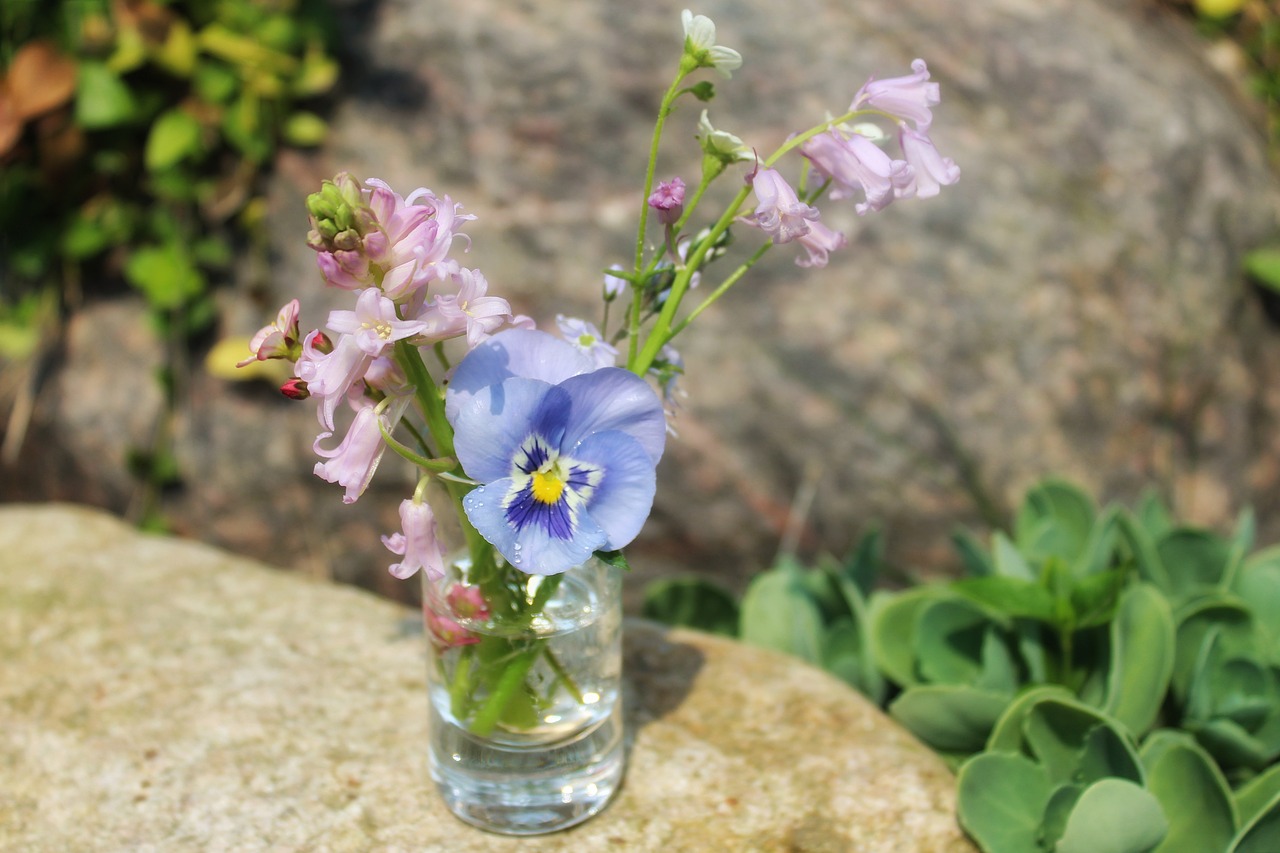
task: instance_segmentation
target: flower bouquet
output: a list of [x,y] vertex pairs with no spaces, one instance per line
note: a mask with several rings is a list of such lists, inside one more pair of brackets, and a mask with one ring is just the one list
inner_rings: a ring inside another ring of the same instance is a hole
[[[799,244],[798,266],[822,267],[847,239],[821,222],[816,200],[853,198],[858,214],[879,211],[897,199],[932,196],[959,177],[955,163],[939,154],[927,135],[940,92],[921,59],[907,76],[866,82],[843,113],[789,137],[765,158],[732,134],[713,127],[704,108],[698,126],[702,170],[691,187],[680,177],[657,181],[654,167],[666,122],[682,102],[712,100],[712,83],[687,81],[702,68],[729,75],[742,64],[738,52],[718,44],[711,20],[683,12],[684,45],[675,77],[661,99],[640,202],[634,257],[605,271],[600,322],[557,316],[558,335],[539,329],[490,288],[480,271],[464,267],[453,250],[470,216],[452,199],[421,188],[403,197],[382,181],[339,175],[306,201],[312,225],[309,241],[326,284],[352,292],[355,309],[332,311],[324,329],[301,333],[297,299],[254,338],[249,360],[288,359],[295,368],[282,393],[318,403],[317,476],[344,487],[346,503],[359,499],[388,451],[414,465],[421,479],[400,507],[401,530],[383,538],[396,578],[422,575],[424,623],[429,640],[432,776],[454,814],[484,828],[512,834],[543,833],[579,822],[602,808],[619,786],[624,760],[620,703],[620,570],[627,566],[621,550],[638,535],[649,513],[684,362],[671,343],[775,245]],[[709,185],[726,174],[742,183],[723,211],[692,226]],[[443,510],[461,530],[462,551],[445,548],[436,515]],[[747,254],[730,248],[733,227],[760,232],[759,244]],[[774,168],[787,156],[801,169],[795,185]],[[723,258],[724,278],[699,290],[700,280]]]

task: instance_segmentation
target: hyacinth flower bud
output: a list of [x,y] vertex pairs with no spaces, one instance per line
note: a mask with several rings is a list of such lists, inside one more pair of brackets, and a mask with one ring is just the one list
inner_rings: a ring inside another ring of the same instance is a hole
[[320,191],[308,196],[306,203],[312,226],[307,239],[308,246],[320,254],[319,265],[327,281],[332,285],[346,289],[357,289],[376,284],[365,249],[365,237],[379,231],[378,219],[365,200],[360,186],[349,174],[341,173],[332,180],[324,182]]
[[308,390],[307,382],[298,378],[293,378],[280,385],[280,391],[285,397],[295,400],[304,400],[309,398],[310,394]]
[[674,225],[683,215],[683,207],[686,186],[682,178],[676,177],[669,181],[662,181],[647,200],[648,206],[654,210],[660,223],[664,225]]

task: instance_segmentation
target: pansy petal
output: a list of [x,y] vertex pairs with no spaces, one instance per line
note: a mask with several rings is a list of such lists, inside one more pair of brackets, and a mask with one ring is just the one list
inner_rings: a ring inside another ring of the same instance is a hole
[[455,430],[455,454],[469,477],[482,482],[488,482],[510,475],[513,456],[520,443],[526,439],[546,397],[551,396],[553,405],[557,399],[561,407],[567,407],[568,399],[563,392],[540,380],[511,377],[502,383],[482,388],[472,395],[451,420]]
[[628,545],[640,531],[651,510],[656,488],[655,465],[639,442],[627,434],[615,430],[595,434],[583,440],[574,451],[574,458],[599,466],[605,473],[588,502],[585,513],[605,531],[607,539],[603,549],[616,550]]
[[566,433],[560,445],[562,450],[571,455],[576,455],[575,445],[594,433],[612,430],[619,430],[633,437],[648,454],[654,466],[662,456],[666,435],[666,421],[661,402],[647,382],[622,368],[603,368],[584,375],[574,376],[561,382],[559,387],[568,392],[572,400],[572,411]]
[[483,388],[497,384],[512,376],[520,376],[554,385],[568,378],[594,369],[593,361],[570,344],[546,333],[525,329],[509,329],[493,336],[472,349],[456,368],[446,395],[446,416],[452,424],[465,401]]
[[479,533],[488,541],[511,563],[524,573],[544,575],[558,574],[586,562],[594,551],[602,547],[607,538],[600,526],[585,513],[578,513],[574,534],[567,539],[554,536],[541,526],[534,524],[518,529],[508,518],[504,502],[515,485],[511,478],[503,478],[473,490],[464,498],[463,504],[468,517]]

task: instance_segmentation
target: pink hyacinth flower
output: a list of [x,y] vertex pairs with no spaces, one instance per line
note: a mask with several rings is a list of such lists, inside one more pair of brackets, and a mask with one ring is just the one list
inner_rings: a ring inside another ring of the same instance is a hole
[[434,340],[442,340],[466,334],[468,349],[472,349],[512,320],[511,305],[506,299],[487,295],[488,282],[479,271],[461,268],[451,276],[458,286],[457,294],[441,294],[435,298],[433,306],[423,315],[427,338]]
[[355,311],[335,310],[330,313],[327,324],[330,329],[343,335],[353,336],[358,347],[365,353],[375,358],[381,355],[397,341],[421,333],[427,325],[420,321],[405,321],[398,318],[395,304],[376,288],[369,288],[359,293]]
[[401,561],[390,566],[388,571],[396,578],[407,579],[420,570],[425,572],[431,579],[438,579],[444,576],[444,554],[438,539],[437,523],[430,505],[426,503],[415,503],[411,498],[401,502],[399,509],[402,531],[382,538],[383,544],[393,553],[402,557]]
[[489,618],[491,611],[479,587],[456,585],[451,587],[446,596],[446,601],[454,614],[457,618],[483,620]]
[[870,79],[856,94],[850,106],[850,111],[865,108],[876,109],[898,118],[915,122],[917,130],[927,132],[932,120],[932,113],[930,108],[940,103],[940,88],[937,83],[929,81],[929,73],[925,60],[917,58],[912,63],[913,74],[881,80]]
[[846,137],[834,130],[809,140],[801,146],[801,151],[810,161],[818,174],[833,181],[832,200],[854,197],[860,192],[865,195],[865,202],[858,203],[855,208],[860,215],[881,210],[895,199],[908,196],[914,190],[912,168],[907,160],[894,160],[869,139],[857,134]]
[[818,219],[819,213],[816,209],[799,201],[797,194],[775,169],[759,169],[752,180],[752,186],[758,202],[755,211],[746,221],[759,227],[777,244],[786,243],[796,239],[808,232],[810,222]]
[[295,354],[293,349],[300,342],[299,327],[300,305],[298,299],[293,299],[281,308],[274,323],[260,329],[251,340],[250,348],[254,355],[238,363],[236,367],[243,367],[256,361],[293,357]]
[[843,233],[835,231],[818,221],[810,222],[810,230],[798,239],[799,244],[807,250],[808,254],[807,258],[797,258],[796,264],[801,267],[823,268],[827,265],[829,253],[837,250],[847,245],[847,241]]
[[360,407],[346,435],[338,446],[330,450],[322,447],[322,442],[331,437],[332,432],[322,432],[313,443],[314,452],[328,461],[316,463],[314,470],[316,476],[345,488],[344,503],[354,503],[365,491],[381,460],[385,447],[378,422],[390,432],[398,422],[411,399],[407,397],[395,400],[386,414],[379,415],[371,403]]
[[331,433],[334,428],[334,416],[338,402],[346,398],[353,387],[365,374],[374,358],[361,349],[352,335],[342,335],[329,353],[322,352],[318,345],[325,339],[317,333],[308,335],[303,345],[301,356],[295,365],[295,375],[306,383],[310,396],[318,398],[320,402],[317,412],[321,424]]
[[900,128],[900,144],[907,160],[913,168],[915,194],[922,198],[929,198],[939,194],[941,185],[951,185],[958,181],[961,171],[953,159],[941,156],[931,139],[926,135],[910,128],[903,124]]

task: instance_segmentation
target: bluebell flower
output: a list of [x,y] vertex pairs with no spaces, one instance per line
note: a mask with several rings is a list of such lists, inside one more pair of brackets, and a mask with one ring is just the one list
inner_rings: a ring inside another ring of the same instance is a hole
[[497,334],[471,351],[457,367],[446,396],[446,414],[455,432],[455,452],[467,475],[482,484],[464,498],[464,508],[473,526],[512,564],[526,573],[546,575],[561,573],[588,560],[594,551],[622,549],[638,534],[651,509],[656,485],[655,469],[664,449],[666,425],[661,402],[647,382],[619,367],[596,368],[593,359],[570,344],[544,332],[516,328]]

